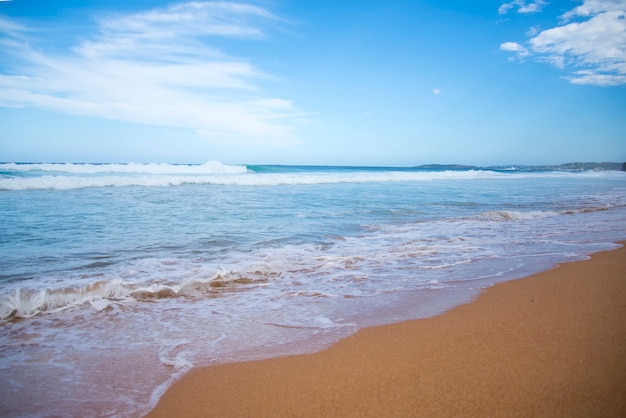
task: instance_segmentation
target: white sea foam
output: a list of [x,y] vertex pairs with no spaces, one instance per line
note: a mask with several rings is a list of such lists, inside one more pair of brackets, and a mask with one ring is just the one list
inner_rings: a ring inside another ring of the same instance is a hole
[[114,302],[123,300],[129,297],[130,292],[127,286],[119,279],[107,281],[99,281],[83,287],[76,287],[60,289],[38,288],[40,289],[18,288],[2,296],[0,300],[0,320],[14,317],[21,318],[29,318],[44,313],[56,312],[88,303],[97,310],[104,309]]
[[120,187],[129,186],[140,186],[153,187],[176,186],[188,183],[199,183],[201,178],[195,177],[173,176],[109,176],[87,177],[76,177],[61,175],[45,175],[40,177],[28,177],[6,178],[0,179],[0,190],[67,190],[85,188]]
[[[4,399],[0,400],[0,415],[47,415],[82,416],[87,411],[107,411],[106,416],[143,416],[181,372],[192,366],[314,351],[325,347],[362,327],[432,315],[472,299],[480,289],[495,282],[519,277],[613,246],[606,244],[625,237],[626,186],[624,173],[585,173],[462,171],[407,171],[342,169],[296,170],[282,169],[218,173],[147,172],[113,172],[14,171],[4,166],[0,178],[30,180],[19,187],[95,188],[72,192],[0,192],[1,250],[0,329],[0,369],[6,382]],[[322,187],[204,187],[157,189],[151,186],[99,191],[97,187],[139,184],[168,187],[187,183],[260,186],[267,185],[329,184]]]
[[486,212],[479,215],[477,218],[492,221],[527,221],[531,220],[555,217],[559,216],[602,211],[618,207],[623,207],[626,203],[626,202],[619,202],[617,199],[614,201],[607,200],[603,206],[591,205],[593,206],[584,206],[579,208],[563,210],[559,211],[553,210],[515,211],[513,210],[495,210]]
[[[499,211],[486,212],[474,217],[462,218],[453,223],[446,219],[426,222],[384,226],[357,237],[340,237],[328,247],[305,244],[266,248],[249,253],[234,253],[220,266],[193,261],[169,262],[165,260],[138,260],[120,267],[120,271],[107,273],[111,278],[97,277],[97,281],[86,282],[79,286],[60,288],[52,281],[43,288],[32,289],[18,287],[0,296],[0,319],[25,318],[85,305],[100,311],[112,305],[133,302],[149,302],[162,299],[181,298],[203,298],[220,295],[227,291],[263,286],[270,282],[288,284],[286,292],[274,289],[277,295],[301,297],[359,297],[397,290],[384,283],[389,275],[398,283],[396,270],[434,271],[445,270],[498,257],[491,243],[481,236],[485,228],[484,222],[491,222],[489,229],[499,237],[498,228],[508,228],[503,221],[535,221],[553,217],[570,215],[570,212],[542,211]],[[445,278],[424,276],[423,282],[410,275],[406,280],[421,288],[445,288]],[[290,278],[300,284],[292,289]],[[502,275],[500,271],[489,273],[495,277]],[[130,273],[133,281],[122,280]],[[358,281],[360,286],[348,286]]]
[[138,174],[192,174],[196,175],[203,174],[230,174],[245,173],[248,169],[243,165],[227,165],[217,161],[210,161],[200,165],[156,163],[132,163],[122,164],[118,163],[108,164],[72,163],[26,163],[22,164],[10,163],[6,163],[0,164],[0,171],[7,171],[30,172],[34,171],[47,172],[56,172],[76,174],[90,174],[113,173]]
[[367,171],[296,173],[291,172],[279,173],[256,173],[248,172],[245,166],[226,166],[216,161],[200,166],[182,166],[163,164],[109,164],[105,165],[81,164],[1,164],[7,169],[18,171],[41,170],[45,173],[54,172],[67,173],[58,175],[47,174],[36,176],[5,176],[0,179],[0,190],[66,190],[84,188],[120,187],[131,186],[158,187],[189,185],[274,186],[281,185],[304,185],[344,183],[397,182],[414,181],[418,182],[493,179],[521,179],[526,178],[595,177],[602,175],[595,172],[554,172],[510,174],[485,170],[453,171],[383,171],[375,172]]
[[562,215],[563,213],[556,211],[516,211],[499,210],[495,211],[490,211],[481,215],[489,220],[500,221],[506,221],[527,220],[538,219]]

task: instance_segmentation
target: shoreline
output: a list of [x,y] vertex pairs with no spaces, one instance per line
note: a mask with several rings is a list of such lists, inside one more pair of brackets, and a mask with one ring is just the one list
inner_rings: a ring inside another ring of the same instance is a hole
[[310,354],[194,368],[168,389],[147,417],[250,416],[582,416],[610,417],[626,416],[626,250],[624,246],[618,249],[592,254],[590,260],[567,263],[528,277],[497,284],[484,290],[475,300],[434,317],[363,329],[323,351]]

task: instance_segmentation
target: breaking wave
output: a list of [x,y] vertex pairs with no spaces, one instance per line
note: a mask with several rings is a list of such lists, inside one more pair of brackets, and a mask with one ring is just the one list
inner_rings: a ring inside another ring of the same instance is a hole
[[565,215],[571,215],[581,213],[587,213],[608,210],[615,207],[623,207],[623,204],[615,203],[617,204],[608,204],[604,206],[583,207],[575,209],[570,209],[557,211],[549,210],[524,211],[502,210],[498,210],[490,211],[480,214],[479,218],[490,221],[522,221],[548,218]]
[[483,214],[482,216],[487,219],[493,221],[509,221],[528,220],[539,219],[557,216],[567,213],[563,212],[553,211],[513,211],[499,210],[497,211],[490,211]]
[[10,163],[0,164],[0,190],[68,190],[73,189],[134,186],[149,187],[165,187],[187,185],[273,186],[280,185],[303,185],[345,183],[469,180],[486,179],[518,179],[530,177],[570,177],[616,175],[596,172],[544,172],[534,173],[502,172],[487,170],[445,170],[441,171],[407,170],[361,170],[355,169],[333,170],[291,170],[287,168],[280,172],[255,171],[243,165],[226,165],[216,161],[212,161],[202,165],[142,164],[20,164]]
[[0,172],[53,172],[73,174],[94,174],[113,173],[136,174],[151,174],[162,175],[173,174],[180,175],[189,174],[193,175],[208,174],[238,174],[248,172],[247,167],[243,165],[226,165],[218,161],[210,161],[206,163],[198,165],[181,164],[151,163],[132,163],[122,164],[118,163],[108,164],[78,163],[6,163],[0,164]]
[[97,311],[101,311],[114,304],[136,301],[151,301],[167,298],[209,296],[217,296],[222,292],[235,289],[239,285],[257,285],[266,282],[268,278],[233,277],[216,273],[214,277],[206,279],[194,279],[178,284],[157,283],[140,285],[127,283],[120,279],[104,280],[95,282],[86,286],[56,289],[37,289],[19,288],[8,294],[4,295],[0,301],[0,319],[29,318],[45,313],[57,312],[87,304]]

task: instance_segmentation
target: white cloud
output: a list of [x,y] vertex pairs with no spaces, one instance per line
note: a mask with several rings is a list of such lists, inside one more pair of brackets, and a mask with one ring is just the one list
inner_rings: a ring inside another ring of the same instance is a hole
[[440,94],[442,90],[438,88],[433,89],[432,91],[434,95],[438,95]]
[[28,29],[8,19],[0,19],[0,53],[12,55],[11,66],[0,71],[0,106],[31,106],[51,110],[148,124],[189,128],[229,141],[237,140],[259,144],[283,146],[296,140],[291,119],[300,116],[290,101],[265,95],[261,92],[260,83],[275,79],[244,59],[229,56],[212,45],[217,38],[224,37],[245,40],[255,40],[266,36],[264,29],[281,20],[265,9],[256,6],[222,2],[187,2],[135,14],[111,16],[97,20],[97,32],[74,46],[59,53],[44,52],[32,38],[25,39],[24,34]]
[[500,45],[500,49],[505,50],[503,51],[515,52],[517,53],[519,57],[524,57],[529,55],[528,51],[525,47],[518,43],[514,42],[505,42]]
[[519,0],[515,0],[508,3],[504,3],[500,6],[498,10],[499,14],[504,14],[508,13],[511,9],[517,9],[517,13],[525,14],[528,13],[535,13],[540,12],[543,7],[548,3],[543,0],[529,1]]
[[563,14],[559,25],[536,33],[529,39],[527,48],[515,42],[507,42],[501,45],[501,49],[526,55],[532,55],[535,59],[547,62],[556,67],[571,72],[565,78],[576,84],[591,84],[604,86],[626,84],[626,0],[585,0],[583,4]]
[[562,17],[564,19],[569,19],[581,16],[591,16],[600,13],[611,11],[623,12],[625,7],[623,0],[585,0],[583,4],[565,13]]
[[592,71],[584,70],[575,72],[574,75],[567,77],[568,80],[574,84],[589,84],[603,86],[612,86],[617,85],[626,84],[626,75],[620,74],[616,75],[606,74],[602,74]]

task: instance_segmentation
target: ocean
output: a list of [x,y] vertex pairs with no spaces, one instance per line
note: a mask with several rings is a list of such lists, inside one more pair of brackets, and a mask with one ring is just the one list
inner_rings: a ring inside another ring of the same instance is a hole
[[149,411],[166,389],[190,367],[318,351],[364,327],[432,316],[475,298],[483,288],[552,268],[559,263],[585,259],[592,253],[617,247],[616,241],[626,240],[626,172],[515,167],[491,168],[436,166],[407,168],[226,165],[215,161],[199,165],[144,164],[0,164],[0,416],[110,416],[139,417]]

